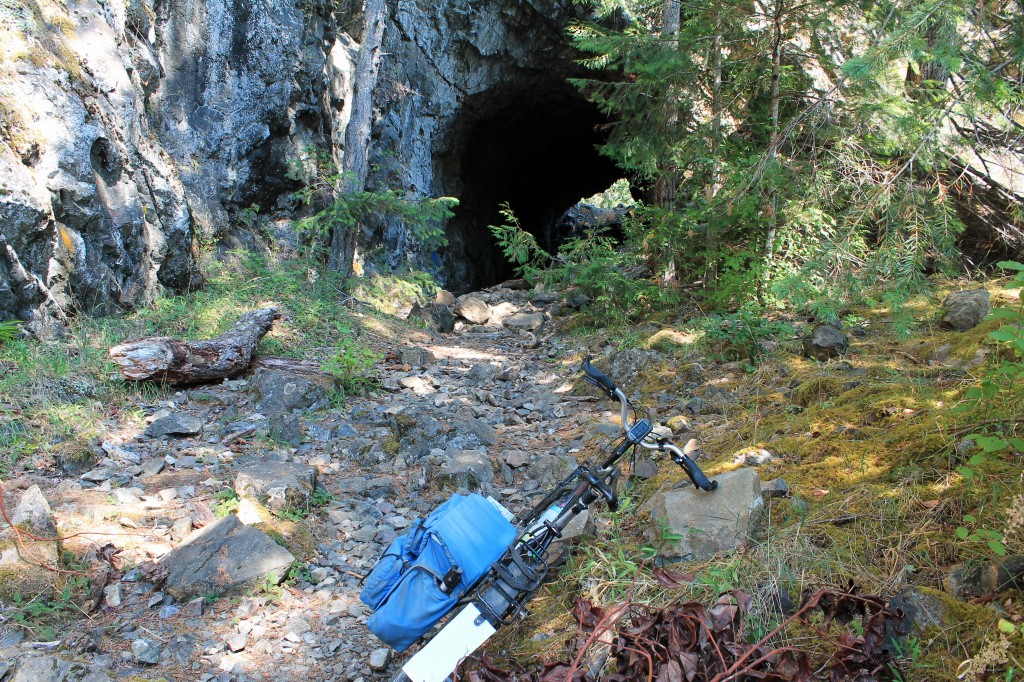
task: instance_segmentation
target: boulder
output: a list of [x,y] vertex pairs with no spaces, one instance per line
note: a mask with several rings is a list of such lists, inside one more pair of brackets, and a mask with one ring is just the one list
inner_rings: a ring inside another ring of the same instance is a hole
[[160,438],[166,436],[180,436],[185,437],[198,435],[202,433],[205,422],[202,418],[185,413],[172,413],[155,419],[146,429],[144,434],[151,438]]
[[292,414],[282,414],[270,420],[270,426],[269,435],[274,441],[296,447],[302,444],[302,434],[298,415]]
[[452,430],[448,435],[448,447],[471,448],[479,446],[490,446],[496,444],[497,438],[496,429],[480,419],[471,418],[453,420]]
[[410,312],[408,319],[421,322],[426,328],[433,329],[443,334],[450,334],[454,329],[455,318],[450,305],[429,303],[424,305],[415,304]]
[[510,316],[504,320],[503,325],[508,328],[517,329],[528,331],[535,331],[543,325],[546,319],[545,315],[540,312],[528,313],[522,312]]
[[1011,589],[1024,590],[1024,555],[1011,555],[980,563],[972,562],[955,569],[943,579],[943,589],[957,599],[966,601],[992,593],[998,593]]
[[253,499],[273,511],[288,509],[308,509],[316,485],[317,471],[314,467],[294,462],[269,461],[245,465],[238,471],[235,481],[235,490],[239,497]]
[[577,460],[568,455],[560,455],[550,453],[539,456],[533,464],[527,468],[526,475],[531,479],[538,481],[541,488],[548,488],[560,482],[570,475],[578,466]]
[[[58,542],[37,541],[25,536],[19,542],[12,529],[5,527],[0,532],[0,599],[7,599],[15,592],[37,595],[55,584],[59,575],[42,566],[57,567],[60,547]],[[12,516],[12,520],[17,528],[43,538],[56,538],[57,530],[49,505],[38,486],[34,485],[24,492]]]
[[12,518],[13,525],[21,529],[42,537],[56,537],[57,531],[54,519],[49,504],[38,485],[33,485],[24,492]]
[[627,349],[616,353],[612,358],[606,374],[622,388],[622,384],[627,384],[636,377],[645,369],[664,363],[664,356],[657,351],[640,349]]
[[252,383],[257,399],[255,409],[268,416],[273,417],[299,410],[315,410],[327,405],[329,393],[334,389],[334,381],[326,377],[310,377],[282,371],[259,368],[253,376]]
[[566,302],[571,308],[579,310],[580,309],[591,303],[592,299],[580,289],[572,289],[566,293]]
[[720,554],[733,552],[744,541],[759,518],[763,509],[760,480],[755,469],[743,468],[715,477],[719,487],[709,493],[690,486],[656,495],[651,502],[652,522],[647,535],[662,557],[691,561],[703,561]]
[[263,584],[268,580],[277,581],[283,578],[294,560],[293,555],[263,531],[242,524],[238,517],[232,514],[206,527],[161,559],[160,564],[169,573],[164,590],[180,601],[191,597],[215,594],[242,593]]
[[942,326],[959,331],[967,331],[980,324],[990,310],[990,299],[988,291],[984,289],[976,289],[951,293],[943,301],[942,306],[944,313],[942,320]]
[[905,615],[897,626],[898,633],[907,634],[913,632],[922,633],[929,627],[944,628],[948,623],[949,597],[935,590],[925,589],[912,586],[905,588],[891,598],[889,608],[894,611],[898,608]]
[[33,655],[23,660],[11,682],[112,682],[110,675],[98,666],[65,659],[57,656],[43,655]]
[[438,483],[442,486],[450,486],[460,490],[477,490],[490,484],[494,477],[492,462],[486,453],[476,450],[464,450],[450,457],[438,472],[437,477]]
[[435,356],[430,351],[418,346],[408,346],[406,347],[401,347],[398,352],[399,358],[401,362],[415,368],[422,368],[428,365],[434,364],[437,360]]
[[813,359],[826,360],[846,354],[849,348],[849,343],[845,334],[831,325],[818,325],[803,340],[803,349],[806,356]]
[[490,363],[482,362],[471,366],[466,376],[467,380],[478,386],[489,383],[494,379],[499,369]]
[[472,296],[468,296],[456,305],[454,309],[455,314],[474,324],[486,324],[491,316],[491,309],[489,305],[479,298]]

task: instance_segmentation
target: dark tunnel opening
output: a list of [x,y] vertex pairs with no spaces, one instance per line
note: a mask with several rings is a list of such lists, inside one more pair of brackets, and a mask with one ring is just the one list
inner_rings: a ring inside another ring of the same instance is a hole
[[524,229],[532,233],[544,249],[553,253],[564,238],[554,228],[560,216],[582,198],[603,191],[624,174],[614,163],[596,150],[605,140],[605,116],[564,79],[549,74],[541,78],[513,83],[467,98],[445,142],[443,152],[435,154],[436,174],[445,193],[458,197],[461,202],[448,226],[449,246],[445,263],[449,288],[459,292],[486,287],[515,276],[513,267],[504,257],[486,226],[501,222],[500,206],[507,201]]

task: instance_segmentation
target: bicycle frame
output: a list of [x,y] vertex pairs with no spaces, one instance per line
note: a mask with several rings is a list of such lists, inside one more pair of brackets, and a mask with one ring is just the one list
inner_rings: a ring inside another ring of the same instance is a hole
[[[617,509],[616,485],[621,473],[619,462],[630,449],[638,447],[666,452],[685,470],[696,487],[709,491],[717,488],[717,482],[709,481],[697,465],[683,450],[661,438],[648,440],[654,428],[646,418],[630,424],[627,397],[610,379],[590,364],[588,357],[583,364],[587,379],[620,402],[623,439],[601,465],[582,464],[541,501],[522,522],[524,530],[470,593],[469,603],[403,666],[402,671],[412,682],[444,682],[464,658],[471,654],[502,626],[527,616],[526,605],[549,573],[548,550],[573,520],[602,498],[613,512]],[[561,501],[560,507],[552,518],[544,518]]]

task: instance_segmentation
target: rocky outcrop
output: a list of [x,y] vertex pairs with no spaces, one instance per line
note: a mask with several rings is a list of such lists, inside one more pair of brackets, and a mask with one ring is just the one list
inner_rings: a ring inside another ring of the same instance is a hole
[[[359,44],[358,3],[202,0],[183,3],[84,0],[74,5],[36,9],[0,8],[14,41],[27,47],[0,65],[0,319],[21,318],[36,333],[59,324],[70,309],[105,315],[147,304],[162,287],[178,293],[201,285],[197,245],[252,246],[256,241],[241,214],[299,211],[293,191],[324,176],[326,160],[341,162]],[[534,0],[477,5],[459,0],[392,0],[387,4],[381,77],[374,93],[369,189],[400,187],[418,196],[453,195],[463,202],[458,216],[448,226],[449,247],[442,253],[425,253],[402,222],[369,224],[360,238],[383,246],[389,264],[417,258],[442,269],[442,277],[464,289],[484,272],[498,282],[505,266],[482,228],[495,218],[500,201],[527,197],[535,206],[516,205],[525,220],[548,225],[582,196],[605,188],[618,174],[593,148],[600,115],[564,78],[579,69],[563,28],[582,8],[568,0]],[[556,162],[566,157],[585,169],[580,173],[563,173]],[[542,149],[551,159],[537,159],[528,150]],[[510,124],[508,113],[514,108],[521,118]]]

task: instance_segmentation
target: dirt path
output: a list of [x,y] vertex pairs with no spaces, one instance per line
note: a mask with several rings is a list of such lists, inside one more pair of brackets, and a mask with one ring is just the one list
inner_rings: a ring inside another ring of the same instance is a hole
[[[416,334],[384,341],[383,391],[333,406],[316,381],[263,369],[241,380],[179,392],[171,400],[144,405],[110,423],[102,460],[78,479],[25,476],[5,484],[5,502],[14,511],[24,491],[37,484],[49,502],[66,550],[77,557],[79,583],[92,578],[94,602],[81,604],[43,592],[19,595],[51,610],[22,629],[14,619],[31,611],[7,609],[0,636],[0,680],[14,670],[13,681],[70,679],[61,673],[73,660],[85,665],[96,681],[131,675],[144,679],[211,680],[368,680],[394,670],[398,664],[364,626],[368,613],[358,599],[359,577],[369,571],[384,548],[414,520],[457,491],[481,490],[518,512],[573,468],[585,424],[595,417],[593,398],[569,396],[571,367],[561,362],[561,348],[535,342],[536,336],[502,326],[467,325],[449,336]],[[176,600],[151,568],[200,528],[231,511],[286,545],[298,560],[283,588],[268,584],[239,593]],[[259,463],[276,466],[303,465],[315,469],[320,492],[312,494],[310,513],[269,514],[234,495],[238,471]],[[538,314],[523,298],[516,309]]]

